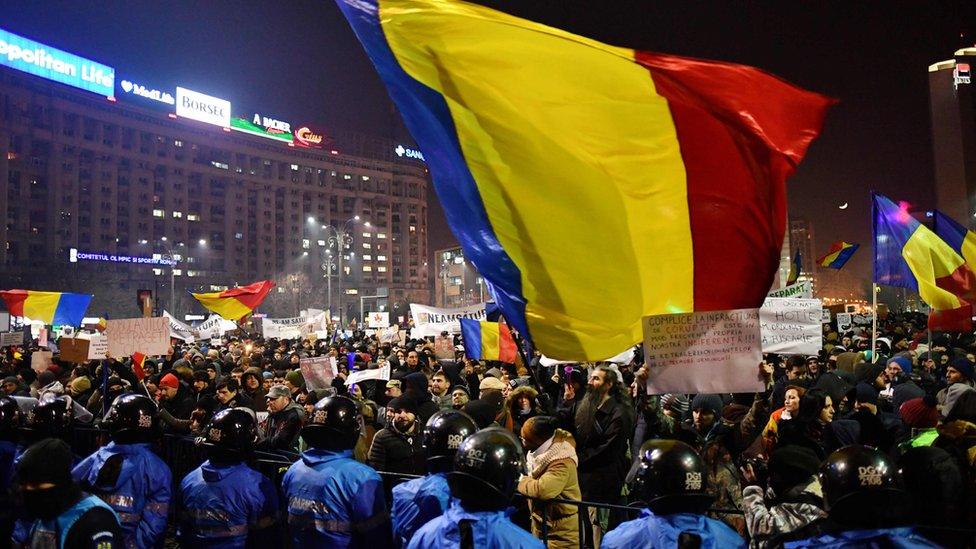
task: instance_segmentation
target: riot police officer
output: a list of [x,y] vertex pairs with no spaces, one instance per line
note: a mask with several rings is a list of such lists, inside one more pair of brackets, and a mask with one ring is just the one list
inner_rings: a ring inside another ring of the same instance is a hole
[[428,522],[415,533],[408,545],[409,549],[434,548],[456,548],[467,549],[487,547],[543,548],[542,542],[511,522],[506,511],[516,488],[519,475],[525,471],[525,456],[520,444],[509,431],[501,428],[487,428],[470,435],[460,445],[454,458],[454,471],[448,473],[448,482],[454,499],[444,514]]
[[822,465],[819,474],[828,518],[811,524],[777,541],[798,540],[789,543],[789,547],[815,547],[847,545],[861,547],[939,547],[916,531],[914,527],[908,526],[910,505],[908,493],[902,489],[898,471],[888,456],[879,450],[867,446],[851,445],[833,452]]
[[188,548],[204,547],[226,549],[263,546],[275,543],[278,535],[278,498],[276,488],[268,478],[248,466],[245,462],[251,456],[258,436],[256,420],[250,411],[239,407],[219,411],[205,429],[202,445],[206,447],[209,459],[183,479],[180,485],[178,498],[181,515],[178,535],[181,545]]
[[117,396],[103,419],[102,424],[109,432],[112,441],[80,462],[72,471],[73,478],[86,491],[98,496],[112,507],[121,521],[126,543],[132,546],[147,548],[161,546],[164,540],[171,493],[172,476],[168,465],[153,452],[152,443],[158,435],[156,423],[157,405],[146,395],[130,393]]
[[443,514],[447,510],[450,499],[450,490],[447,480],[447,473],[453,470],[454,458],[462,441],[477,431],[477,427],[472,419],[465,413],[454,410],[445,410],[436,413],[429,419],[424,429],[422,439],[426,456],[428,475],[402,483],[394,487],[392,492],[393,506],[392,510],[394,535],[402,544],[406,544],[418,529],[432,519]]
[[8,396],[0,396],[0,540],[8,540],[11,536],[14,518],[13,511],[14,507],[9,494],[14,467],[14,458],[18,451],[18,431],[21,426],[22,415],[16,401]]
[[712,497],[706,494],[707,471],[701,458],[689,444],[675,440],[649,440],[641,447],[639,468],[636,473],[635,488],[645,506],[639,518],[625,522],[604,536],[601,547],[610,549],[656,547],[746,547],[744,540],[733,530],[723,523],[702,515],[712,503]]
[[352,453],[361,432],[362,417],[356,403],[348,397],[336,396],[318,400],[300,434],[310,448],[301,454],[301,459],[290,467],[283,479],[282,488],[287,499],[288,521],[294,547],[364,548],[374,549],[389,545],[391,533],[382,480],[376,471],[354,460]]

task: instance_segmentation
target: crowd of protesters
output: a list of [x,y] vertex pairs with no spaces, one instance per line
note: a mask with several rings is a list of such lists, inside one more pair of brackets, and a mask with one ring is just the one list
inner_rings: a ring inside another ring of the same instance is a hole
[[[630,364],[542,364],[539,355],[511,364],[465,360],[459,340],[449,334],[385,344],[359,330],[330,340],[267,340],[242,333],[225,336],[221,345],[175,343],[166,356],[146,360],[139,377],[129,358],[70,364],[57,360],[40,374],[31,369],[31,347],[4,349],[0,418],[0,531],[24,547],[60,531],[60,547],[159,547],[169,535],[190,547],[241,547],[259,540],[287,539],[295,547],[487,547],[492,536],[504,536],[509,546],[584,547],[885,545],[970,547],[976,545],[976,336],[926,332],[924,315],[905,313],[882,318],[874,352],[869,326],[842,333],[825,323],[823,350],[816,356],[766,356],[756,370],[768,389],[756,394],[647,394],[648,371],[639,348]],[[162,434],[195,438],[211,450],[207,463],[178,480],[153,451]],[[63,443],[71,429],[86,425],[111,433],[112,443],[90,456],[74,456]],[[335,356],[338,370],[329,387],[307,390],[301,358]],[[295,462],[278,486],[245,465],[255,451]],[[345,384],[350,373],[390,365],[391,377]],[[229,496],[251,504],[240,521],[215,501]],[[66,529],[52,513],[71,511],[79,526]],[[625,505],[643,508],[637,517]]]

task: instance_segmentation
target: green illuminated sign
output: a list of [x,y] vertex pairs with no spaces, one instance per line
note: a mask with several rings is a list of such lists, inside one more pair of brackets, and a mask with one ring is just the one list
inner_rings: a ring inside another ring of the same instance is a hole
[[293,143],[293,137],[290,127],[288,123],[261,116],[260,114],[255,114],[253,120],[249,120],[241,118],[232,118],[230,123],[231,129],[260,137],[272,139],[286,143]]

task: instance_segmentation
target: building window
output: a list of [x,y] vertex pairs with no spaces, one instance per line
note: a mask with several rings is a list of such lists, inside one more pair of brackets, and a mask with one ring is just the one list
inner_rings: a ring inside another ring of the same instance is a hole
[[299,166],[296,164],[291,164],[290,166],[291,170],[296,171],[298,171],[299,170]]
[[362,243],[362,247],[365,249],[371,249],[371,244],[367,242],[363,242],[365,243]]
[[243,234],[239,232],[238,232],[236,233],[235,234],[235,239],[240,240],[243,238]]
[[175,218],[181,218],[183,217],[183,213],[179,211],[173,211],[172,213],[172,217]]
[[199,221],[200,219],[199,215],[197,214],[188,214],[187,216],[187,220],[190,221]]
[[303,239],[302,242],[302,248],[305,249],[309,249],[310,247],[310,240],[308,239]]
[[179,140],[174,140],[174,146],[182,148],[184,145],[183,141]]
[[378,255],[377,258],[378,261],[386,261],[387,259],[388,258],[384,255]]
[[173,275],[176,276],[181,276],[182,274],[182,270],[180,269],[173,269]]
[[372,256],[368,254],[364,254],[362,257],[363,260],[367,260],[368,261],[372,259]]
[[153,212],[153,217],[159,218],[163,218],[165,214],[164,210],[160,209],[154,209]]
[[385,266],[378,266],[377,271],[380,272],[387,272],[387,267]]
[[385,233],[377,233],[377,238],[380,239],[386,239],[387,237]]
[[363,232],[362,235],[365,238],[371,238],[371,233],[367,232]]
[[344,180],[351,180],[352,178],[352,176],[348,174],[344,174],[343,177]]
[[163,270],[158,268],[154,268],[153,270],[153,274],[156,276],[161,276],[163,272]]
[[414,225],[410,225],[409,228],[409,232],[413,233],[414,232],[416,231],[416,227]]
[[365,181],[369,181],[371,177],[363,175],[365,176],[362,176],[362,180]]
[[363,265],[362,269],[364,273],[365,272],[370,272],[372,271],[372,267],[369,265]]

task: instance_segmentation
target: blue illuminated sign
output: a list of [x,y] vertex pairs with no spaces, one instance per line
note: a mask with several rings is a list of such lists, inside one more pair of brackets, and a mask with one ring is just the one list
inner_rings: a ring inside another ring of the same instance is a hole
[[146,257],[106,254],[83,252],[73,248],[69,248],[69,262],[74,263],[81,261],[98,261],[133,264],[157,265],[174,266],[178,263],[174,259],[157,255],[150,257]]
[[425,161],[423,154],[418,150],[406,148],[402,145],[398,145],[394,150],[397,156],[415,159]]
[[113,68],[45,45],[19,36],[0,29],[0,64],[22,71],[108,97],[114,97],[114,86],[115,72]]

